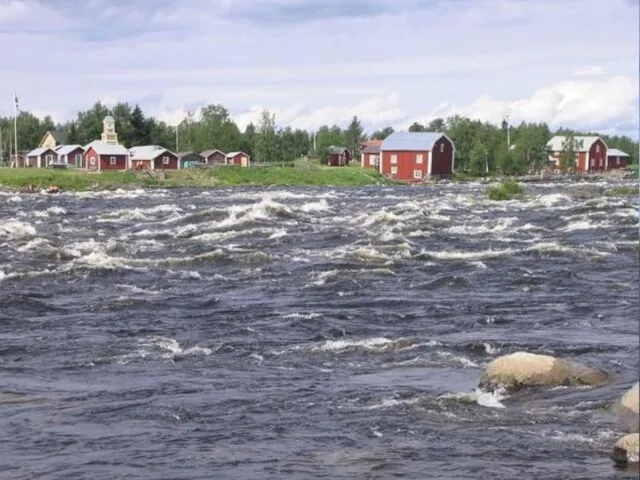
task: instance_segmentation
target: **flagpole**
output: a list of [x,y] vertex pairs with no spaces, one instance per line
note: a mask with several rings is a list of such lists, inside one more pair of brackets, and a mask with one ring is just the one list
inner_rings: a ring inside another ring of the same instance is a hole
[[17,120],[19,107],[17,93],[18,92],[14,91],[14,142],[15,162],[16,168],[18,165],[18,149],[17,128]]

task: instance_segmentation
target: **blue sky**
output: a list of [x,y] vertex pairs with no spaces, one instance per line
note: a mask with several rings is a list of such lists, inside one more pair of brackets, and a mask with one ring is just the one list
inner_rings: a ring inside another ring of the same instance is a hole
[[515,122],[526,120],[638,136],[638,2],[634,0],[341,0],[109,0],[0,0],[0,42],[6,46],[0,66],[0,114],[11,115],[13,90],[17,90],[22,108],[63,121],[99,100],[109,104],[120,100],[140,104],[147,113],[176,124],[188,109],[211,103],[225,104],[241,127],[256,119],[263,108],[273,111],[279,124],[312,129],[327,123],[346,124],[355,113],[369,130],[389,125],[403,129],[413,122],[458,113],[498,123],[506,114]]

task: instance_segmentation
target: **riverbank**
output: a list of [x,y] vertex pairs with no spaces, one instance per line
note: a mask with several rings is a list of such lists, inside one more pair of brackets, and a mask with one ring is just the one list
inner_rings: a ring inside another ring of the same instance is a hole
[[69,191],[106,190],[118,188],[148,188],[207,187],[248,185],[263,186],[346,186],[386,185],[396,183],[383,177],[376,170],[364,170],[359,167],[332,168],[326,167],[318,167],[314,168],[273,166],[256,168],[246,168],[222,166],[216,167],[180,170],[165,172],[105,171],[99,173],[72,169],[67,170],[45,169],[22,169],[0,168],[0,188],[22,190],[32,185],[37,189],[45,189],[54,184],[60,189]]

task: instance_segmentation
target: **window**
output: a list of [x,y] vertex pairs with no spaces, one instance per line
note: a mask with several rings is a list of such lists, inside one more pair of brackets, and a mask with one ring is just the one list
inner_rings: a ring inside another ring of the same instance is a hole
[[162,156],[162,161],[163,165],[169,165],[170,161],[169,157],[168,156],[164,156],[163,158]]
[[413,173],[413,177],[414,179],[418,179],[422,178],[422,171],[420,170],[414,170]]
[[91,165],[95,165],[96,163],[96,158],[94,157],[90,157],[90,163]]
[[392,154],[391,157],[391,163],[392,165],[396,165],[397,163],[397,156],[396,154]]
[[374,166],[375,166],[377,162],[376,161],[376,155],[371,154],[370,156],[369,154],[369,165]]
[[110,157],[110,165],[116,165],[116,158],[117,157],[114,156]]
[[595,159],[593,158],[591,158],[590,162],[590,166],[593,167],[595,166]]
[[392,166],[390,170],[390,171],[392,175],[396,175],[398,171],[398,170],[397,166]]
[[416,163],[418,164],[422,164],[423,162],[423,154],[417,154],[416,157]]
[[618,165],[619,167],[620,163],[620,159],[618,156],[616,159],[616,165]]
[[440,146],[440,152],[443,153],[444,151],[444,143],[441,143]]
[[600,145],[598,144],[596,144],[596,153],[600,153]]

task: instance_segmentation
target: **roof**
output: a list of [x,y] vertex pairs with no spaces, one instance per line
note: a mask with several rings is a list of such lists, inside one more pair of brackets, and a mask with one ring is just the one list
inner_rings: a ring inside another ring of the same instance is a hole
[[226,154],[224,152],[218,149],[211,149],[203,151],[199,154],[206,158],[217,152],[223,155],[224,157]]
[[344,147],[338,146],[330,146],[328,149],[328,153],[331,154],[341,154],[348,150]]
[[128,155],[128,151],[123,145],[117,144],[111,144],[96,140],[85,146],[85,152],[90,148],[94,149],[98,155]]
[[[575,136],[575,141],[580,142],[576,151],[581,152],[588,151],[595,141],[603,139],[597,136]],[[563,151],[563,144],[568,136],[557,135],[552,137],[547,144],[547,148],[552,151]]]
[[630,157],[630,155],[620,150],[613,148],[611,148],[607,150],[607,156],[610,157]]
[[45,151],[50,150],[49,148],[37,148],[27,153],[27,156],[30,157],[34,156],[38,156],[42,155]]
[[375,144],[371,144],[364,147],[363,152],[363,153],[368,154],[376,154],[380,152],[381,143],[377,143]]
[[49,132],[56,142],[60,144],[65,144],[68,140],[68,136],[67,132],[59,130],[53,130]]
[[67,155],[77,149],[80,148],[84,150],[82,146],[77,144],[74,144],[70,145],[60,145],[55,148],[55,150],[58,154],[63,155]]
[[199,157],[204,158],[204,156],[197,152],[190,151],[186,152],[180,152],[176,155],[178,155],[178,157],[183,158],[189,156],[195,156]]
[[167,152],[174,154],[170,150],[164,147],[157,145],[148,145],[146,146],[138,146],[130,148],[128,152],[132,160],[152,160]]
[[428,151],[432,150],[435,143],[440,139],[444,137],[451,141],[443,132],[414,132],[398,131],[391,134],[384,140],[380,148],[381,151]]
[[228,157],[226,158],[233,157],[234,157],[240,154],[249,156],[245,152],[239,151],[235,151],[233,152],[229,152],[226,156]]

